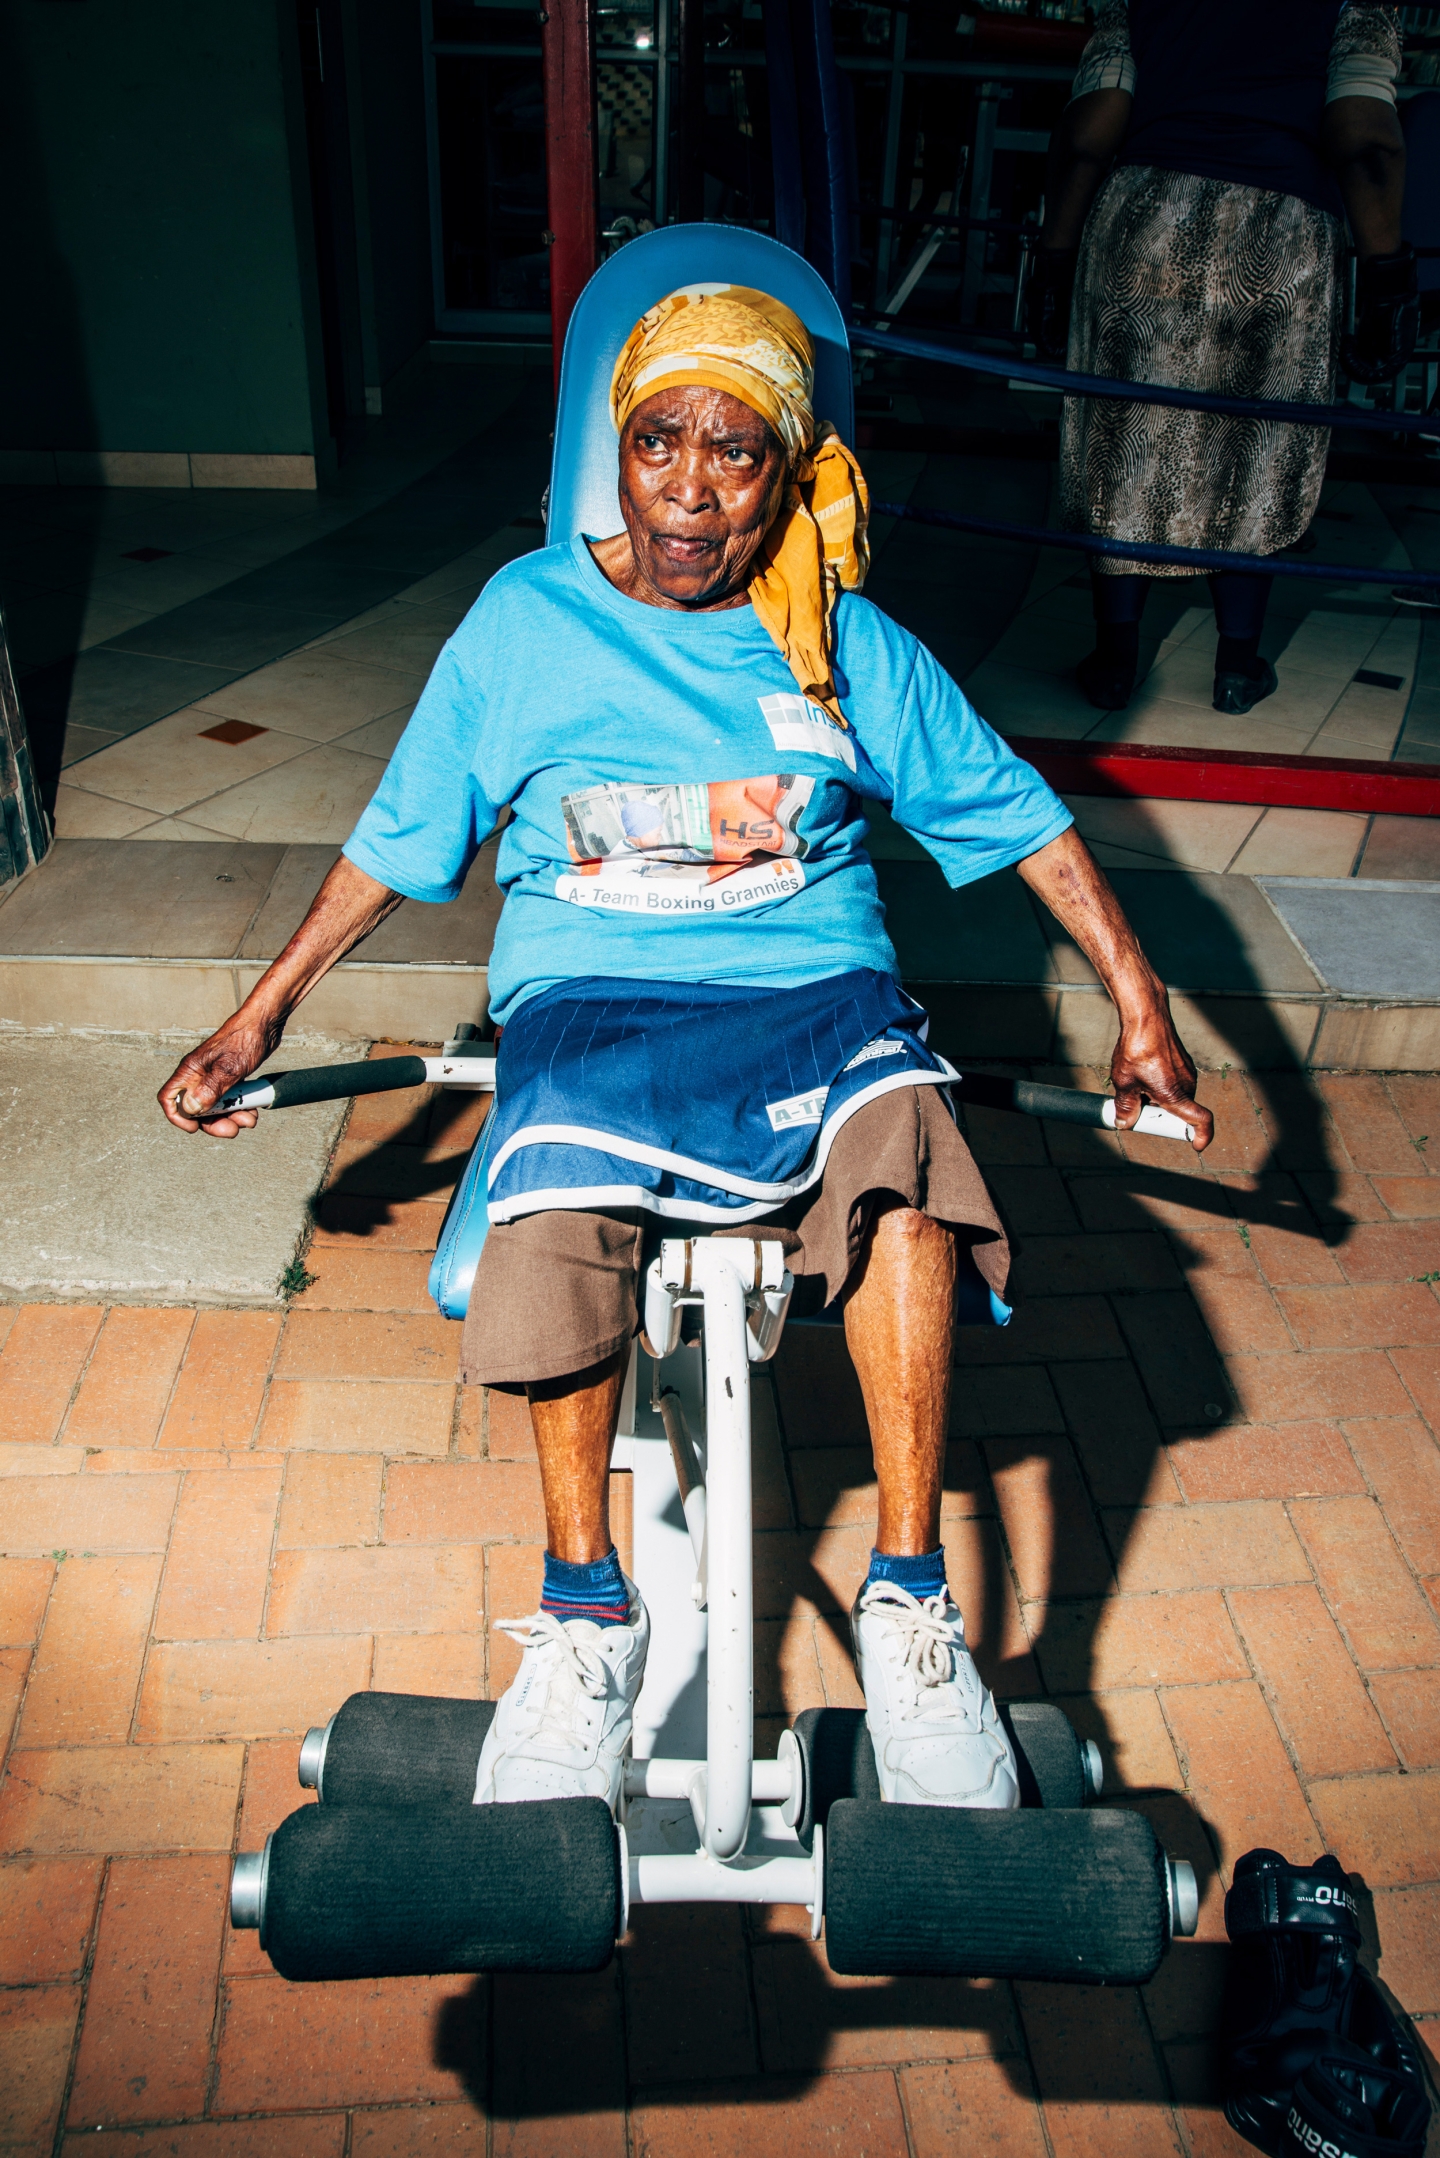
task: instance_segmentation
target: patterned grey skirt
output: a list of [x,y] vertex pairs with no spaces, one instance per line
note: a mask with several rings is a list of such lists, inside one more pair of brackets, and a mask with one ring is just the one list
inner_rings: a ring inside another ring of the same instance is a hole
[[[1080,249],[1067,362],[1072,370],[1254,398],[1331,402],[1341,321],[1340,222],[1300,198],[1150,166],[1114,169],[1091,208]],[[1059,440],[1062,528],[1145,542],[1271,554],[1291,544],[1307,529],[1318,503],[1329,440],[1328,430],[1088,398],[1065,399]],[[1187,576],[1184,567],[1091,557],[1100,573]]]

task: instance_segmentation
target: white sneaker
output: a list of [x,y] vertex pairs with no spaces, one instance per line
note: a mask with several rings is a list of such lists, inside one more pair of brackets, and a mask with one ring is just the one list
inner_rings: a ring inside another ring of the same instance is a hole
[[889,1802],[1009,1810],[1019,1805],[1019,1776],[1011,1744],[965,1644],[962,1615],[945,1594],[921,1600],[894,1582],[876,1581],[864,1585],[851,1614],[852,1634],[883,1799]]
[[603,1627],[583,1618],[565,1621],[542,1611],[527,1619],[498,1621],[498,1627],[524,1646],[520,1669],[498,1703],[479,1758],[474,1804],[484,1804],[598,1795],[615,1811],[620,1799],[625,1760],[630,1748],[634,1705],[643,1677],[649,1638],[649,1618],[635,1585],[627,1580],[631,1608],[626,1624]]

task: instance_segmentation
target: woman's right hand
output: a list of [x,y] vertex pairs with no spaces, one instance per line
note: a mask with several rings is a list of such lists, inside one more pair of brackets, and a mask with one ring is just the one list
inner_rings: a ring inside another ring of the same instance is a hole
[[267,1021],[247,1016],[243,1010],[184,1057],[159,1091],[158,1102],[169,1123],[188,1135],[202,1129],[210,1136],[230,1139],[256,1123],[257,1111],[247,1108],[216,1117],[208,1114],[226,1091],[251,1075],[277,1048],[283,1033],[283,1021]]

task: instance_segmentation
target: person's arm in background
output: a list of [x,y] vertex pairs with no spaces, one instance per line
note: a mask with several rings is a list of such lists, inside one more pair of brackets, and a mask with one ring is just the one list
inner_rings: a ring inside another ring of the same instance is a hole
[[[259,1067],[278,1048],[286,1023],[301,1001],[345,955],[374,930],[400,903],[403,895],[378,882],[342,855],[331,869],[298,930],[231,1018],[184,1058],[159,1092],[158,1101],[167,1119],[182,1132],[195,1133],[215,1101]],[[243,1110],[203,1123],[209,1136],[228,1138],[255,1124],[258,1112]]]
[[1052,132],[1046,175],[1045,214],[1038,245],[1031,266],[1026,309],[1027,330],[1042,362],[1065,364],[1072,296],[1080,240],[1088,211],[1124,139],[1132,112],[1135,66],[1130,46],[1128,0],[1097,0],[1094,31],[1085,45],[1069,101]]
[[1402,54],[1392,11],[1369,0],[1357,0],[1342,12],[1332,45],[1326,102],[1320,133],[1321,149],[1338,182],[1357,256],[1354,330],[1342,340],[1341,363],[1351,379],[1367,384],[1391,380],[1410,359],[1418,333],[1418,279],[1415,255],[1401,235],[1407,149],[1395,106],[1395,82]]
[[1335,98],[1325,108],[1321,131],[1322,147],[1339,184],[1356,250],[1362,263],[1373,256],[1395,254],[1401,247],[1406,154],[1405,140],[1394,104],[1371,94]]
[[1049,140],[1049,163],[1045,168],[1045,220],[1030,268],[1030,290],[1025,298],[1025,321],[1038,356],[1061,368],[1071,332],[1071,303],[1080,241],[1093,202],[1126,134],[1136,81],[1136,66],[1129,50],[1129,7],[1126,0],[1101,0],[1092,37],[1080,59],[1073,93]]
[[1043,253],[1077,248],[1088,210],[1124,139],[1134,100],[1128,89],[1110,87],[1096,89],[1075,97],[1064,109],[1051,136],[1046,175],[1045,214],[1039,243]]
[[1040,359],[1053,364],[1065,364],[1072,295],[1081,234],[1089,209],[1124,139],[1134,99],[1127,87],[1101,87],[1079,94],[1066,106],[1052,134],[1047,169],[1044,219],[1039,244],[1032,261],[1027,302],[1027,327]]

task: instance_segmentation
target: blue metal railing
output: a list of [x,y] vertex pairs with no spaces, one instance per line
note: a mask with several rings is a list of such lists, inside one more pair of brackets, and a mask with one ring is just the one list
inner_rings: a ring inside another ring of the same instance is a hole
[[944,345],[896,333],[856,329],[851,336],[852,350],[882,354],[889,352],[957,366],[969,371],[1026,381],[1070,394],[1212,412],[1228,416],[1319,427],[1353,429],[1391,434],[1417,434],[1440,440],[1440,413],[1381,412],[1352,405],[1320,406],[1296,401],[1235,398],[1213,393],[1074,372],[1060,367]]

